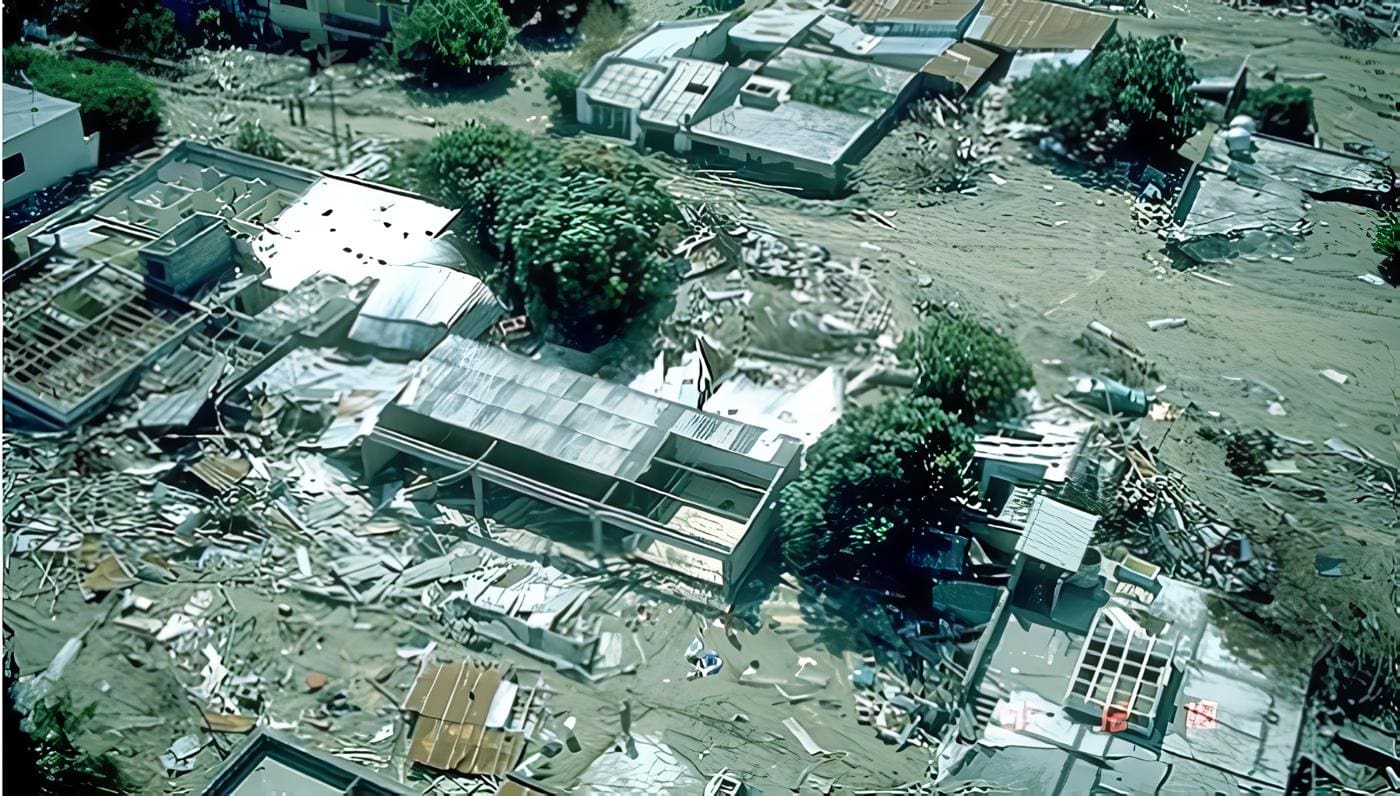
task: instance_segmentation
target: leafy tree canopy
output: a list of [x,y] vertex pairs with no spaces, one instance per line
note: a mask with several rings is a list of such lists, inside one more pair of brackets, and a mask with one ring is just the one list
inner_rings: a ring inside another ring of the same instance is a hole
[[37,48],[16,45],[4,50],[4,72],[6,82],[23,86],[21,73],[37,91],[78,103],[85,131],[102,133],[101,146],[106,153],[118,152],[148,141],[158,131],[160,124],[160,102],[154,87],[140,75],[122,64],[99,62],[81,58],[63,58]]
[[497,0],[416,0],[409,14],[399,21],[394,31],[393,53],[403,67],[430,71],[438,69],[463,70],[488,62],[506,48],[512,38],[509,23]]
[[938,398],[946,409],[968,422],[1006,415],[1018,391],[1033,386],[1034,382],[1030,366],[1012,341],[981,322],[940,310],[902,339],[898,349],[899,358],[916,369],[916,393]]
[[1260,89],[1250,88],[1238,111],[1253,118],[1262,133],[1306,142],[1311,141],[1310,132],[1313,120],[1313,98],[1310,88],[1280,83],[1274,83]]
[[417,168],[423,192],[440,200],[464,208],[473,213],[481,213],[483,205],[494,205],[503,167],[523,168],[536,152],[537,144],[528,134],[500,123],[472,121],[455,130],[437,136],[418,160]]
[[966,473],[973,454],[973,432],[931,397],[912,396],[850,410],[807,451],[804,471],[782,491],[782,547],[785,558],[803,569],[859,579],[884,570],[885,575],[896,574],[891,562],[902,562],[922,531],[948,524],[960,510],[957,500],[970,494]]
[[529,307],[533,315],[548,321],[556,334],[567,343],[589,350],[609,340],[661,293],[667,281],[667,264],[661,253],[671,244],[679,211],[640,156],[630,150],[585,139],[552,144],[500,125],[475,123],[439,136],[417,163],[423,191],[465,208],[476,217],[478,241],[501,258],[496,282],[512,305]]
[[1153,156],[1173,153],[1206,123],[1205,110],[1191,89],[1195,76],[1184,56],[1167,37],[1151,38],[1116,36],[1105,42],[1088,66],[1040,67],[1013,86],[1009,106],[1011,116],[1046,126],[1074,154],[1094,160],[1132,152]]
[[500,210],[490,236],[505,259],[505,274],[519,294],[528,297],[567,343],[589,350],[609,340],[661,293],[667,281],[666,260],[659,254],[670,244],[679,210],[638,155],[633,151],[578,139],[555,147],[533,167],[511,174],[498,199]]

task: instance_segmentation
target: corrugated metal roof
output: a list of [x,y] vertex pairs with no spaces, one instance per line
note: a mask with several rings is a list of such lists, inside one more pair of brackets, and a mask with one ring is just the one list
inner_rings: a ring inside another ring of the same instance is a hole
[[1030,557],[1068,571],[1074,571],[1078,569],[1091,540],[1099,517],[1073,508],[1040,495],[1034,500],[1026,526],[1017,543],[1016,550]]
[[857,19],[864,21],[906,20],[935,22],[960,20],[977,9],[982,0],[853,0],[848,7]]
[[977,85],[985,74],[997,61],[999,53],[966,41],[956,43],[947,50],[927,63],[921,71],[925,73],[946,78],[967,92]]
[[504,313],[500,304],[483,281],[469,274],[436,265],[413,265],[384,268],[349,333],[351,339],[364,344],[421,355],[426,353],[466,315],[475,311],[470,337],[480,334]]
[[414,761],[441,770],[454,770],[468,774],[502,775],[514,768],[523,747],[522,734],[502,728],[513,707],[517,687],[513,682],[505,681],[498,666],[486,666],[468,663],[456,663],[427,668],[416,680],[402,707],[418,714],[409,753]]
[[631,480],[643,472],[670,433],[686,437],[760,461],[773,461],[784,438],[756,427],[701,412],[583,374],[537,362],[488,345],[452,336],[442,342],[420,366],[417,386],[400,397],[400,408],[606,475]]
[[988,0],[966,34],[966,38],[1010,50],[1094,50],[1113,27],[1114,19],[1110,16],[1042,0]]

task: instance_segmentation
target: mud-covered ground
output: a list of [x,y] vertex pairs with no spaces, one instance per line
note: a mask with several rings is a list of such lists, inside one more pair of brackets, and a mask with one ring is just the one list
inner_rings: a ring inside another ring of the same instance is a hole
[[[1202,280],[1173,265],[1159,237],[1136,228],[1131,197],[1023,144],[1007,141],[993,170],[1006,184],[983,180],[975,195],[955,195],[934,203],[894,192],[823,202],[801,200],[777,191],[713,187],[714,198],[733,200],[747,216],[848,261],[858,257],[892,303],[895,331],[915,323],[917,301],[956,302],[1006,328],[1034,364],[1041,393],[1062,392],[1070,375],[1104,366],[1073,343],[1093,319],[1126,335],[1157,368],[1161,399],[1189,409],[1175,426],[1147,421],[1143,433],[1202,501],[1277,555],[1281,575],[1271,603],[1243,606],[1279,633],[1279,666],[1302,667],[1322,644],[1339,636],[1391,657],[1400,638],[1399,511],[1394,499],[1368,487],[1346,460],[1326,452],[1325,441],[1337,437],[1393,464],[1400,456],[1400,291],[1356,279],[1378,266],[1366,236],[1372,216],[1353,205],[1315,203],[1310,217],[1318,223],[1291,260],[1241,260],[1204,271],[1224,284]],[[715,618],[677,606],[647,637],[652,662],[640,672],[583,692],[561,683],[560,705],[590,719],[583,745],[600,755],[616,736],[619,701],[632,695],[638,735],[662,725],[695,735],[682,750],[713,756],[699,768],[708,772],[751,754],[777,759],[802,753],[778,722],[793,714],[827,747],[854,751],[851,762],[821,774],[868,787],[892,787],[919,777],[927,761],[915,752],[896,755],[870,737],[840,738],[853,724],[843,682],[852,661],[805,636],[795,643],[780,617],[792,613],[781,588],[765,611],[763,626],[733,656],[788,675],[800,656],[816,657],[842,693],[828,700],[776,707],[771,693],[680,681],[686,667],[678,658],[694,627]],[[1274,65],[1280,78],[1304,79],[1316,98],[1319,129],[1326,145],[1362,140],[1400,152],[1400,45],[1353,51],[1300,18],[1246,13],[1206,0],[1150,3],[1156,18],[1123,17],[1120,30],[1181,35],[1193,57],[1249,53],[1252,85]],[[535,68],[525,65],[467,90],[406,84],[370,67],[335,66],[338,119],[357,139],[379,139],[387,151],[419,146],[443,130],[472,118],[491,118],[544,134],[557,124]],[[323,81],[307,100],[308,126],[291,127],[278,99],[306,82],[263,77],[228,86],[201,78],[172,80],[163,89],[170,135],[221,139],[243,119],[258,118],[293,150],[293,159],[319,168],[335,165],[329,138],[330,110]],[[408,639],[408,631],[387,616],[343,616],[299,597],[286,597],[297,620],[329,629],[320,649],[295,651],[286,693],[289,716],[312,702],[295,687],[307,670],[322,669],[348,688],[367,713],[346,726],[365,736],[398,712],[370,682]],[[196,719],[157,648],[140,665],[156,672],[120,679],[103,710],[117,734],[86,739],[143,751],[130,767],[152,788],[161,778],[154,756]],[[99,613],[70,589],[55,604],[47,591],[8,617],[25,671],[33,671]],[[1298,480],[1321,487],[1311,491],[1283,479],[1241,480],[1225,466],[1223,450],[1202,431],[1264,428],[1298,441]],[[105,632],[95,632],[91,657],[85,652],[71,671],[77,682],[100,682],[118,651]],[[686,12],[685,4],[635,4],[629,30]],[[141,724],[154,705],[181,717],[181,732]],[[1313,566],[1318,553],[1347,560],[1341,578],[1321,578]],[[535,64],[580,64],[567,51],[528,51]],[[879,210],[893,220],[895,230],[853,217],[858,205]],[[1187,317],[1187,326],[1150,333],[1147,319]],[[722,729],[742,726],[753,747],[722,740]],[[41,576],[26,563],[7,576],[38,584]],[[393,694],[408,686],[405,667],[384,683]],[[773,785],[788,785],[800,762],[775,771]],[[249,597],[255,614],[273,610],[272,597]],[[1348,374],[1340,386],[1318,373],[1325,367]],[[560,769],[555,783],[569,783],[579,772]],[[864,653],[859,638],[846,638],[851,653]],[[327,749],[345,742],[327,734]],[[357,620],[370,629],[346,631]]]

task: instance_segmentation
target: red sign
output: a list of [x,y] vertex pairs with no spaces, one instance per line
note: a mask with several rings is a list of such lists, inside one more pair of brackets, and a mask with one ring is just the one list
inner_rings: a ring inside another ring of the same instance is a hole
[[1129,712],[1126,705],[1105,705],[1100,728],[1102,732],[1115,733],[1126,731],[1128,727]]
[[1216,729],[1218,703],[1208,700],[1200,700],[1195,702],[1186,703],[1186,725],[1188,729]]

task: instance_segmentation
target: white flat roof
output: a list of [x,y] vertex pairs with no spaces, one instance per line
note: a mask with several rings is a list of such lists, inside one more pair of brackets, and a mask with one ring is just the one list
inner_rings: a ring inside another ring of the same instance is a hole
[[1017,541],[1016,550],[1032,558],[1072,572],[1077,570],[1090,543],[1099,517],[1073,508],[1043,496],[1037,496],[1033,502],[1024,531]]
[[80,109],[77,103],[54,97],[25,88],[4,84],[3,101],[3,141],[8,142],[22,134],[43,126],[67,114],[76,112]]
[[463,264],[461,253],[439,236],[457,215],[458,211],[440,207],[420,197],[351,179],[327,176],[317,181],[303,196],[281,213],[253,243],[254,254],[269,269],[263,283],[274,289],[286,291],[318,273],[330,274],[352,285],[368,277],[381,277],[386,266],[431,264],[453,267]]

